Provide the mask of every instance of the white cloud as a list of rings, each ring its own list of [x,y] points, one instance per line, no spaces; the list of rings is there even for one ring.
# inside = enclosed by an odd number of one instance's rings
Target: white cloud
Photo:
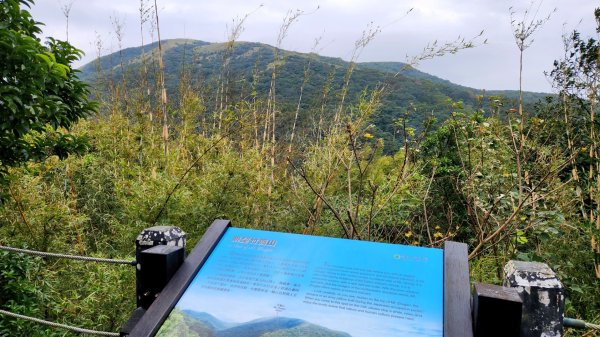
[[[282,47],[296,51],[309,52],[316,37],[322,36],[322,54],[349,59],[355,41],[371,21],[383,28],[382,32],[365,50],[361,57],[362,61],[404,61],[406,54],[415,55],[429,42],[434,40],[447,41],[456,39],[458,35],[471,37],[484,30],[488,45],[422,63],[420,69],[460,84],[479,88],[500,89],[517,89],[516,60],[517,52],[511,30],[508,7],[522,2],[505,0],[401,0],[232,0],[210,1],[182,0],[158,0],[161,34],[162,39],[185,37],[213,42],[224,41],[227,35],[226,26],[234,18],[253,12],[247,20],[240,40],[275,44],[278,31],[286,11],[299,9],[310,13],[319,6],[316,12],[302,17],[290,29]],[[547,13],[558,7],[551,20],[534,35],[535,41],[525,54],[525,86],[526,90],[549,91],[550,87],[542,72],[551,68],[553,60],[562,56],[561,36],[565,21],[570,30],[576,27],[585,37],[594,34],[595,24],[593,16],[594,2],[587,0],[545,0],[539,13]],[[140,42],[138,1],[104,0],[76,0],[73,5],[70,21],[70,41],[88,54],[84,61],[89,62],[95,57],[94,44],[96,32],[101,35],[107,52],[117,50],[109,19],[110,15],[117,15],[125,19],[124,46],[138,46]],[[46,23],[44,30],[47,35],[65,39],[65,22],[58,0],[38,0],[32,11],[35,19]],[[146,25],[144,41],[151,41]],[[404,15],[411,8],[415,8],[409,16]]]

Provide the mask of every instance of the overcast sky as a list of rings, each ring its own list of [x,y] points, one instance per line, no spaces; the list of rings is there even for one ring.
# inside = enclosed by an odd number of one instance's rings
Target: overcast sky
[[[531,3],[525,0],[262,0],[158,0],[161,39],[188,38],[220,43],[227,39],[227,26],[231,26],[232,20],[250,13],[239,40],[261,42],[275,45],[279,29],[287,11],[303,10],[306,14],[291,26],[288,35],[282,43],[284,49],[310,53],[316,38],[322,37],[317,51],[322,55],[340,57],[347,60],[351,57],[355,42],[371,22],[382,30],[360,56],[359,61],[406,61],[406,57],[417,56],[427,44],[436,41],[454,41],[459,35],[468,38],[476,36],[483,30],[487,44],[451,55],[420,62],[419,69],[459,84],[482,89],[518,89],[518,52],[512,32],[509,10],[511,6],[521,14]],[[549,92],[553,89],[543,72],[551,70],[553,61],[563,55],[561,34],[577,29],[586,37],[596,37],[593,10],[600,5],[596,0],[545,0],[539,7],[538,17],[542,18],[556,8],[549,21],[534,34],[534,42],[524,53],[524,90]],[[123,47],[139,46],[141,42],[139,16],[140,0],[74,0],[70,13],[69,28],[69,41],[87,54],[78,66],[93,60],[96,54],[94,42],[99,35],[104,46],[103,54],[118,51],[118,45],[110,17],[115,18],[123,23]],[[66,39],[66,20],[61,8],[73,0],[37,0],[31,11],[35,19],[45,23],[44,35]],[[144,26],[144,43],[150,42],[150,24]],[[412,8],[412,13],[405,15]]]

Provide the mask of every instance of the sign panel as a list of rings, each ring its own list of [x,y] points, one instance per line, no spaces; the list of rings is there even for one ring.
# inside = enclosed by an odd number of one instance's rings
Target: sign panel
[[[443,250],[436,249],[360,241],[233,228],[229,228],[173,309],[156,335],[164,337],[176,336],[201,337],[290,337],[295,336],[352,337],[443,336]]]

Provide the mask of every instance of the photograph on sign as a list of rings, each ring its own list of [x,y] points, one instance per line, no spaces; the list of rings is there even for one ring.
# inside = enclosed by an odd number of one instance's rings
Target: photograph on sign
[[[312,236],[233,228],[229,228],[171,312],[156,335],[163,337],[187,336],[192,337],[280,337],[303,336],[336,337],[392,337],[443,336],[443,250],[437,249]]]

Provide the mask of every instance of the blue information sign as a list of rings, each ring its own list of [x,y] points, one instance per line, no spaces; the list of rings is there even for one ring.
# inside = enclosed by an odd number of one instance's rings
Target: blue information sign
[[[231,336],[244,337],[291,337],[308,336],[331,337],[390,337],[443,336],[443,250],[436,249],[322,237],[233,228],[229,228],[171,312],[156,336],[221,337]]]

